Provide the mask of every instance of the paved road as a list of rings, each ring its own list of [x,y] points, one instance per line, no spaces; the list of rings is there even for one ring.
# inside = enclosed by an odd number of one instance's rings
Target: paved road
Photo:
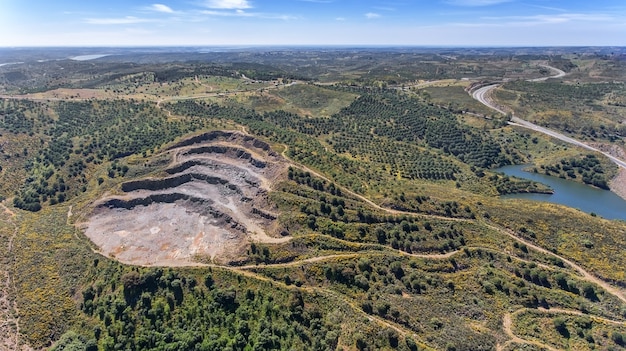
[[[506,115],[507,113],[500,107],[495,105],[495,104],[490,97],[491,91],[495,89],[501,85],[499,84],[491,84],[493,85],[488,85],[480,88],[476,90],[472,93],[472,97],[480,102],[486,106],[502,114]]]
[[[620,167],[626,169],[626,161],[625,161],[591,146],[585,143],[570,137],[564,135],[559,132],[540,126],[515,116],[514,115],[508,123],[511,125],[527,128],[545,134],[563,141],[586,149],[592,151],[600,153],[606,156]],[[492,91],[500,86],[500,84],[492,84],[476,90],[472,93],[472,97],[488,107],[502,114],[508,114],[504,107],[496,105],[490,97]],[[548,78],[555,78],[565,76],[565,72],[549,66],[544,66],[557,72],[557,75],[539,79],[544,80]],[[537,79],[529,81],[538,81]]]
[[[540,65],[538,66],[546,68],[557,74],[552,76],[539,78],[531,79],[527,80],[530,82],[536,82],[545,81],[548,79],[552,79],[561,78],[565,76],[566,74],[565,72],[557,68],[546,65]]]
[[[582,147],[591,151],[600,153],[604,155],[610,159],[619,166],[626,169],[626,162],[610,154],[593,147],[587,144],[562,134],[556,131],[543,127],[534,124],[514,116],[509,123],[511,125],[519,126],[537,131],[561,140],[577,146]]]

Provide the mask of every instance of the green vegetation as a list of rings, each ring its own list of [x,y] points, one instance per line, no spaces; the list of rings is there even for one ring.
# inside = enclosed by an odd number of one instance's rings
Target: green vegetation
[[[132,154],[148,153],[179,136],[207,126],[203,120],[190,118],[186,122],[170,120],[163,113],[149,104],[122,101],[62,102],[49,106],[36,104],[28,107],[32,109],[51,109],[58,118],[54,121],[45,116],[38,123],[51,123],[39,133],[41,142],[40,151],[28,161],[25,167],[29,174],[14,200],[15,207],[33,211],[41,210],[41,204],[47,202],[51,204],[61,203],[87,189],[89,170],[105,162],[116,160]],[[128,168],[113,162],[107,173],[109,177],[124,176]],[[9,128],[10,133],[18,134],[19,130]]]
[[[499,200],[498,194],[551,191],[544,186],[491,171],[501,165],[530,163],[539,172],[606,188],[616,169],[603,158],[495,120],[463,90],[468,77],[521,78],[505,83],[494,98],[542,124],[619,148],[624,131],[616,116],[622,107],[623,82],[600,83],[586,71],[584,59],[572,53],[551,56],[530,49],[522,55],[493,51],[465,53],[454,50],[428,53],[309,51],[280,53],[212,54],[216,64],[187,62],[178,53],[163,59],[137,55],[138,65],[107,61],[99,63],[51,62],[44,67],[65,67],[56,77],[42,76],[42,68],[0,74],[6,93],[33,92],[40,94],[0,100],[0,275],[8,277],[0,294],[16,304],[0,303],[0,315],[12,316],[17,323],[5,323],[0,331],[17,336],[21,344],[54,350],[365,350],[620,349],[626,344],[626,256],[626,225],[553,204]],[[101,255],[80,229],[90,216],[94,201],[104,194],[120,194],[120,183],[147,177],[160,177],[172,161],[171,144],[213,129],[241,130],[270,144],[273,158],[284,156],[284,174],[273,174],[268,197],[277,219],[274,231],[292,238],[279,244],[253,242],[239,245],[240,255],[228,262],[199,258],[195,267],[131,267]],[[528,82],[520,79],[545,74],[538,66],[547,62],[568,71],[581,82]],[[594,61],[608,73],[622,66],[597,56]],[[451,85],[418,86],[424,79],[451,79]],[[190,61],[207,59],[190,54]]]
[[[329,117],[350,104],[357,96],[356,94],[335,91],[310,84],[297,84],[282,89],[276,90],[273,94],[282,99],[284,99],[284,103],[280,105],[280,109],[298,114],[319,117]]]
[[[551,175],[566,179],[579,179],[586,184],[590,184],[603,189],[609,189],[608,183],[610,179],[599,158],[592,154],[588,154],[581,158],[575,158],[563,159],[558,163],[554,165],[540,165],[541,172],[547,175]],[[535,168],[536,173],[540,171]]]
[[[418,90],[418,94],[438,105],[446,107],[448,109],[456,111],[466,111],[483,115],[490,116],[494,114],[494,111],[493,111],[471,97],[466,90],[466,87],[458,85],[453,86],[428,86]]]
[[[303,118],[297,115],[281,111],[267,113],[260,115],[239,110],[224,110],[218,106],[187,101],[181,102],[171,105],[172,109],[178,113],[190,116],[201,114],[212,116],[230,116],[238,122],[247,124],[251,122],[257,123],[261,121],[271,125],[273,129],[280,128],[323,139],[340,155],[345,154],[352,158],[368,160],[395,174],[412,179],[443,179],[454,180],[459,166],[443,155],[450,156],[474,166],[485,168],[506,164],[510,162],[497,143],[484,133],[461,125],[454,115],[443,109],[421,103],[415,100],[390,92],[381,92],[380,96],[371,94],[361,96],[350,105],[329,118]],[[435,148],[440,152],[434,153],[423,147]],[[292,155],[298,154],[293,150]]]
[[[560,349],[568,349],[591,350],[599,348],[606,349],[622,349],[624,345],[624,338],[623,334],[626,329],[623,325],[615,324],[605,320],[591,318],[583,314],[564,314],[547,312],[539,313],[529,310],[516,316],[515,327],[517,334],[531,340],[535,340]]]
[[[605,102],[607,98],[623,95],[625,90],[624,83],[592,83],[578,84],[550,82],[535,83],[537,82],[516,81],[503,84],[503,89],[496,92],[497,99],[510,104],[518,115],[522,115],[535,123],[564,132],[579,136],[584,140],[607,140],[612,142],[617,141],[626,133],[621,117],[623,110],[609,108]]]
[[[306,349],[334,349],[342,332],[338,329],[341,319],[333,320],[328,317],[329,311],[321,309],[323,304],[298,290],[274,288],[270,282],[257,281],[253,278],[238,278],[226,272],[209,270],[204,272],[177,272],[170,269],[150,269],[134,270],[117,267],[93,267],[101,270],[94,283],[82,291],[81,307],[84,313],[98,322],[92,333],[92,342],[104,350],[131,349],[186,349],[211,350],[220,349],[243,350],[258,350],[291,348]]]

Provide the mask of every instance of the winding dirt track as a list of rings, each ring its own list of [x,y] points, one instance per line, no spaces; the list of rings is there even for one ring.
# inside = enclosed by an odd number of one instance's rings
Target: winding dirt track
[[[561,260],[579,273],[584,280],[600,286],[609,293],[625,303],[626,303],[626,297],[623,290],[619,289],[604,281],[596,277],[574,262],[563,257],[517,236],[512,231],[498,227],[488,223],[484,223],[484,225],[492,229],[507,235],[518,242],[522,243],[536,251],[552,256]]]
[[[510,231],[488,223],[482,223],[487,227],[491,229],[505,234],[515,240],[526,245],[531,248],[537,251],[560,259],[564,262],[569,265],[582,275],[584,279],[595,284],[600,286],[608,292],[622,301],[626,304],[626,298],[623,291],[596,277],[577,264],[561,256],[543,248],[521,238]],[[458,219],[439,216],[421,215],[409,212],[399,211],[382,207],[363,196],[355,193],[348,189],[341,187],[342,191],[360,199],[376,209],[393,214],[402,214],[414,216],[423,216],[425,217],[456,221],[471,222],[470,220],[462,219]],[[330,182],[330,179],[315,171],[303,165],[298,166],[316,176]],[[283,157],[288,160],[293,164],[298,165],[286,155],[287,147],[285,144],[285,148],[282,153]],[[431,255],[424,255],[423,258],[436,258]],[[451,256],[454,252],[444,254]]]
[[[626,296],[623,291],[596,277],[574,262],[523,239],[519,237],[509,230],[485,223],[486,227],[502,232],[517,241],[523,243],[534,250],[560,259],[582,275],[583,279],[602,287],[603,289],[626,304]],[[573,138],[568,137],[556,131],[539,126],[515,116],[513,116],[508,124],[533,130],[545,134],[563,141],[604,155],[610,159],[620,167],[626,168],[626,162],[611,155]],[[510,339],[504,345],[498,345],[497,349],[502,350],[511,343],[529,344],[552,351],[559,351],[556,348],[536,341],[522,339],[514,334],[512,328],[512,317],[528,309],[521,309],[512,313],[508,313],[503,316],[503,330]],[[492,84],[476,90],[472,93],[472,97],[488,107],[502,114],[507,114],[506,107],[498,106],[491,98],[491,93],[501,84]],[[546,310],[541,308],[537,310],[546,313],[556,313],[576,315],[584,315],[594,319],[608,323],[615,324],[624,325],[624,322],[615,321],[600,317],[588,315],[578,311],[555,309]],[[551,78],[559,78],[565,76],[565,72],[550,66],[542,65],[558,74],[548,77],[528,80],[535,82],[544,81]]]
[[[384,319],[377,316],[368,314],[354,301],[345,296],[330,289],[320,287],[308,286],[299,287],[292,285],[288,285],[283,282],[275,280],[249,270],[253,268],[257,268],[296,265],[307,262],[311,262],[320,261],[326,259],[336,258],[350,256],[355,257],[359,254],[349,254],[347,255],[332,255],[313,258],[290,263],[282,264],[265,265],[236,267],[230,266],[223,266],[211,264],[198,264],[197,267],[211,267],[224,269],[238,273],[246,277],[262,281],[278,286],[284,289],[304,291],[313,294],[318,294],[326,296],[333,300],[339,300],[345,305],[349,306],[354,312],[362,316],[371,322],[375,322],[379,325],[393,330],[404,336],[410,335],[417,339],[416,341],[419,342],[419,338],[414,332],[403,327],[393,322]],[[435,350],[421,343],[419,345],[425,350]]]
[[[413,217],[425,217],[449,221],[465,222],[469,222],[469,219],[448,217],[433,215],[425,215],[413,212],[403,211],[382,207],[371,200],[339,184],[335,184],[336,187],[340,188],[342,192],[346,193],[366,203],[376,209],[390,214],[401,215],[409,215]],[[308,167],[298,163],[287,156],[286,153],[288,149],[288,145],[283,145],[284,147],[281,155],[293,165],[309,173],[330,183],[335,183],[334,181],[322,174]]]
[[[538,252],[558,258],[575,270],[581,275],[581,279],[592,283],[602,287],[606,291],[626,304],[626,298],[623,291],[596,277],[574,262],[530,242],[518,236],[513,232],[509,230],[483,221],[479,222],[486,227],[504,234],[516,241],[524,244],[528,247]],[[341,187],[342,191],[365,202],[378,210],[393,214],[402,214],[455,221],[470,222],[476,222],[466,219],[457,219],[439,216],[423,215],[390,209],[382,207],[363,196],[355,193],[349,189]],[[553,351],[558,350],[550,346],[534,341],[530,341],[519,338],[512,333],[511,326],[511,314],[505,314],[503,318],[503,327],[504,331],[511,339],[507,343],[515,343],[530,344]],[[404,255],[429,259],[433,259],[448,258],[460,252],[454,251],[444,254],[423,255],[419,254],[409,254],[398,250],[394,250]],[[330,182],[331,180],[323,175],[305,166],[300,165],[289,158],[286,154],[287,150],[286,144],[282,154],[282,156],[293,164],[310,173],[320,178]],[[340,257],[335,255],[311,259],[313,263],[327,258]],[[302,261],[289,263],[289,265],[297,265],[303,263]],[[370,321],[373,316],[367,315]],[[503,349],[504,345],[498,347],[498,349]],[[397,327],[393,327],[393,329],[399,331]],[[551,310],[555,312],[559,310]]]
[[[513,312],[505,314],[503,318],[503,329],[504,331],[510,339],[503,344],[496,347],[497,350],[504,350],[506,346],[512,343],[525,344],[530,344],[536,346],[540,348],[545,349],[552,351],[560,351],[560,350],[539,342],[533,340],[529,340],[523,339],[514,334],[512,328],[512,317],[522,312],[524,309]]]
[[[536,309],[524,308],[519,309],[511,313],[506,313],[503,317],[503,329],[504,331],[510,339],[503,344],[497,346],[497,350],[504,350],[505,347],[512,343],[525,344],[529,344],[553,351],[560,351],[558,349],[546,344],[533,340],[524,339],[514,334],[512,326],[513,324],[513,318],[520,314],[528,311],[537,312],[545,314],[556,314],[554,315],[562,314],[587,317],[594,321],[609,324],[622,326],[626,325],[626,322],[613,320],[601,317],[590,315],[579,311],[554,308],[546,309],[541,307]]]
[[[557,254],[551,252],[519,237],[511,231],[486,222],[479,222],[485,226],[502,233],[538,252],[558,258],[567,264],[581,275],[583,280],[596,284],[626,304],[626,298],[623,291],[596,277],[575,263]],[[265,281],[290,289],[297,288],[250,271],[251,269],[298,266],[303,264],[338,258],[356,258],[367,252],[360,253],[341,254],[322,256],[286,263],[262,265],[252,265],[237,267],[208,264],[192,264],[187,266],[212,267],[226,269],[248,277]],[[403,335],[414,335],[413,332],[391,322],[366,313],[352,300],[334,291],[318,287],[302,287],[296,289],[322,294],[343,302],[370,321],[374,321],[380,325],[394,330]],[[508,313],[503,316],[503,330],[510,339],[502,345],[497,346],[501,350],[510,343],[531,344],[549,350],[557,350],[552,347],[535,341],[522,339],[514,334],[512,328],[513,318],[527,309],[521,309],[512,313]],[[406,215],[452,221],[477,223],[470,220],[412,213],[382,207],[369,199],[341,186],[342,191],[366,203],[377,210],[396,215]],[[601,152],[595,148],[551,130],[533,124],[514,116],[510,124],[535,130],[562,140],[594,151]],[[500,85],[491,85],[474,91],[471,95],[478,101],[500,113],[505,114],[504,108],[496,106],[490,98],[490,93]],[[454,251],[443,254],[411,254],[396,250],[392,250],[402,255],[427,259],[443,259],[451,257],[461,251]],[[331,180],[323,175],[305,166],[297,164],[286,156],[287,146],[283,151],[283,156],[294,165],[320,178],[330,182]],[[537,309],[532,311],[542,311],[542,313],[557,313],[577,315],[583,315],[578,311],[554,309],[548,310]],[[542,80],[561,77],[566,73],[547,66],[546,67],[558,73],[554,77],[538,78]],[[619,324],[623,323],[585,314],[591,318],[608,323]],[[622,167],[626,168],[626,162],[603,153]],[[214,95],[209,93],[204,95],[183,97],[177,99],[198,99]],[[2,206],[5,212],[10,215],[15,215],[7,208]],[[16,338],[19,334],[19,323],[16,319],[17,329]],[[9,250],[13,249],[11,239],[8,245]],[[157,107],[162,108],[161,101],[157,102]],[[26,97],[7,97],[2,98],[22,98],[29,99]],[[19,346],[19,340],[16,339],[15,346]],[[174,98],[170,100],[178,100]]]
[[[0,205],[3,210],[1,214],[7,217],[1,219],[10,225],[14,229],[7,241],[7,256],[4,261],[0,273],[0,350],[20,350],[24,351],[33,350],[27,345],[22,343],[22,338],[20,330],[20,325],[19,310],[16,302],[14,298],[17,290],[13,279],[10,272],[11,268],[10,265],[13,248],[13,242],[18,233],[18,226],[15,220],[16,214],[2,203]]]

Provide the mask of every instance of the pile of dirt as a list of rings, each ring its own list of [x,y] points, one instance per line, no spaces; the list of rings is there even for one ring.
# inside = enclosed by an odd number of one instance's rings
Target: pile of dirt
[[[276,231],[278,213],[268,200],[268,193],[275,182],[285,176],[287,163],[280,155],[271,150],[268,144],[241,132],[217,131],[204,134],[180,142],[167,150],[173,161],[160,178],[147,178],[127,182],[120,185],[124,195],[107,197],[96,202],[91,216],[85,225],[85,233],[100,249],[103,254],[128,264],[181,266],[209,260],[223,263],[238,258],[250,242],[277,243],[288,241],[290,237],[275,237],[267,234]]]

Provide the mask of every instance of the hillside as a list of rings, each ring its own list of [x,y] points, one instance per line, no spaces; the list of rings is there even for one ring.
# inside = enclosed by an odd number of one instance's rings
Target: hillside
[[[249,54],[244,64],[238,54],[214,54],[214,63],[198,62],[196,56],[158,56],[113,57],[87,62],[54,61],[0,67],[0,196],[0,277],[0,349],[105,350],[509,350],[620,349],[626,347],[626,224],[558,205],[539,202],[503,200],[498,195],[523,192],[551,192],[543,185],[493,172],[499,165],[530,164],[549,173],[583,182],[583,172],[594,185],[607,185],[619,171],[608,159],[515,126],[470,98],[469,87],[509,78],[491,98],[535,122],[555,129],[579,119],[582,125],[560,131],[606,146],[624,149],[617,117],[624,82],[600,83],[598,71],[614,65],[600,55],[586,77],[580,54],[565,51],[561,56],[501,54],[516,59],[504,61],[490,50],[473,52],[450,63],[436,53],[415,51],[411,55],[388,52],[358,53],[352,61],[336,61],[344,52],[314,53],[325,66],[307,66],[311,51],[267,55]],[[569,69],[568,76],[583,82],[515,81],[511,77],[542,78],[545,63]],[[587,102],[569,97],[592,92]],[[63,66],[57,76],[42,75]],[[564,118],[580,112],[585,118]]]

